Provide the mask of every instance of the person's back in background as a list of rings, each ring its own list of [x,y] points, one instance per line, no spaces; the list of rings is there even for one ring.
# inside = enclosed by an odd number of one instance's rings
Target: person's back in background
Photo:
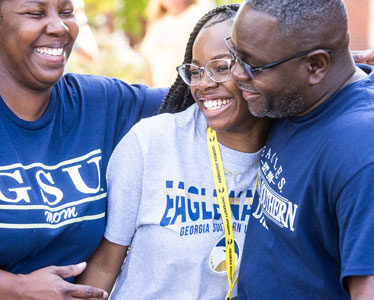
[[[176,68],[183,58],[185,48],[189,35],[195,24],[211,7],[209,4],[203,5],[201,0],[151,0],[147,8],[149,19],[145,36],[140,46],[140,51],[149,65],[146,77],[146,82],[150,87],[155,86],[162,87],[171,86],[175,80]]]

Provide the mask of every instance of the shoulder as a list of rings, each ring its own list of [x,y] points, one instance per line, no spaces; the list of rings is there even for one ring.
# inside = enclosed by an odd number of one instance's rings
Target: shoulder
[[[185,135],[189,131],[193,131],[198,130],[199,124],[201,124],[203,120],[197,105],[195,104],[188,108],[184,111],[177,113],[165,113],[154,116],[149,118],[143,119],[139,122],[133,127],[134,134],[142,136],[142,138],[147,137],[150,139],[158,138],[161,139],[167,139],[172,137],[170,136]]]
[[[58,81],[57,86],[63,89],[67,89],[71,91],[82,92],[98,96],[103,95],[109,96],[113,94],[119,94],[123,96],[142,97],[152,98],[157,97],[162,99],[166,94],[169,88],[149,88],[145,85],[141,84],[129,84],[119,79],[102,76],[67,73]]]
[[[168,91],[168,88],[149,88],[145,85],[141,84],[129,84],[119,79],[102,76],[76,74],[68,73],[63,76],[56,85],[54,89],[61,94],[63,98],[73,98],[80,101],[85,101],[89,103],[109,103],[116,106],[125,107],[129,112],[134,105],[137,107],[143,107],[143,103],[146,103],[143,109],[143,117],[145,116],[154,115]]]
[[[147,86],[137,85],[130,85],[120,80],[115,78],[111,78],[103,76],[77,74],[67,73],[61,78],[57,84],[59,87],[73,91],[77,91],[92,94],[99,92],[101,93],[108,94],[122,90],[123,92],[134,93],[145,90]]]

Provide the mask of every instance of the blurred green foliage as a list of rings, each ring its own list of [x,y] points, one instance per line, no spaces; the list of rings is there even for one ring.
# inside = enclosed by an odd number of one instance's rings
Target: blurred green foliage
[[[215,1],[217,6],[223,5],[226,4],[241,3],[244,1],[237,1],[221,0],[217,0]]]
[[[141,40],[144,34],[146,18],[146,8],[149,0],[85,0],[85,11],[88,18],[88,22],[95,38],[99,51],[99,55],[90,61],[85,59],[75,50],[70,57],[66,70],[70,72],[79,73],[94,74],[120,78],[130,83],[145,83],[146,64],[144,59],[137,51],[137,45]],[[215,0],[216,5],[242,2],[242,0],[235,1],[221,0]]]
[[[91,24],[97,23],[97,18],[103,15],[113,17],[114,27],[118,29],[122,29],[128,36],[140,39],[144,32],[144,23],[146,19],[146,15],[145,10],[149,0],[85,0],[86,6],[86,12]],[[226,0],[215,0],[216,6],[220,5],[234,3],[240,3],[244,1],[240,0],[234,1]]]

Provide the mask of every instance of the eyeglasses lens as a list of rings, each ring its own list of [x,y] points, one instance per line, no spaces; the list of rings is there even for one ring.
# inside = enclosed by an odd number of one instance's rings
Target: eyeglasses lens
[[[252,71],[252,67],[246,63],[241,59],[238,57],[235,51],[231,41],[231,37],[229,37],[224,40],[227,47],[232,57],[233,57],[234,63],[238,62],[240,65],[247,73],[252,79],[254,79],[256,78]]]
[[[180,75],[187,85],[193,86],[197,85],[200,81],[204,71],[210,79],[215,82],[223,82],[229,79],[231,74],[231,64],[234,62],[230,59],[215,59],[217,60],[212,60],[207,63],[204,67],[198,67],[192,64],[185,64],[179,67],[178,71]]]

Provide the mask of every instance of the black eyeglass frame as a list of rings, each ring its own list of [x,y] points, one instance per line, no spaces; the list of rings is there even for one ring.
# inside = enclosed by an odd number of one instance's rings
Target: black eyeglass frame
[[[221,58],[217,59],[214,59],[207,62],[204,66],[200,67],[194,64],[190,63],[183,64],[177,67],[176,69],[179,75],[185,83],[189,86],[194,86],[198,85],[202,78],[202,73],[206,73],[209,78],[210,79],[214,82],[219,83],[225,82],[231,78],[231,69],[235,62],[235,60],[231,58]],[[217,80],[212,77],[213,75],[209,73],[211,72],[206,72],[206,66],[211,63],[218,60],[221,61],[226,61],[228,66],[228,69],[229,73],[225,79],[221,80]],[[196,67],[196,70],[200,71],[199,72],[199,80],[194,84],[188,83],[182,74],[181,69],[187,65]]]
[[[301,52],[289,57],[272,62],[260,67],[254,67],[245,62],[236,55],[233,49],[229,46],[228,41],[231,37],[231,36],[224,39],[225,44],[229,51],[235,61],[235,62],[239,62],[240,64],[246,71],[251,78],[256,79],[256,77],[253,73],[257,72],[274,67],[289,61],[296,58],[306,55],[318,49],[312,49]],[[330,54],[332,53],[332,50],[321,49],[325,51]]]

